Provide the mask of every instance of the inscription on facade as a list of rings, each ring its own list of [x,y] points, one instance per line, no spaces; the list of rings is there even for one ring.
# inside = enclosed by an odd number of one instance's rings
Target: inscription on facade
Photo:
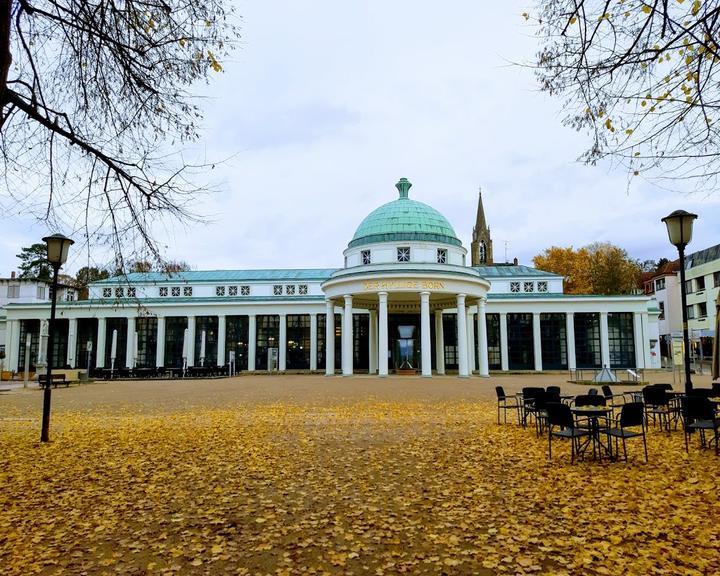
[[[385,290],[401,290],[405,289],[418,290],[439,290],[444,289],[444,283],[439,281],[429,280],[393,280],[389,281],[364,281],[364,289],[369,291],[376,290],[380,291]]]

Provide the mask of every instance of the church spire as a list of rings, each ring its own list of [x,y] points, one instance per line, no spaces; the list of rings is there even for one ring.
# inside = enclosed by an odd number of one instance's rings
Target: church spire
[[[492,241],[486,219],[482,199],[482,190],[479,189],[478,205],[475,225],[473,229],[473,233],[471,247],[471,266],[491,265],[493,262]]]

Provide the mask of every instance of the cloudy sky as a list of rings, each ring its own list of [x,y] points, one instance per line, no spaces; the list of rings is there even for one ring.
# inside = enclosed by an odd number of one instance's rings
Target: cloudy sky
[[[515,257],[525,264],[549,245],[580,246],[596,241],[609,241],[626,248],[633,257],[644,259],[675,256],[660,219],[678,207],[699,213],[692,251],[716,244],[720,197],[688,196],[657,189],[637,178],[629,186],[626,175],[607,166],[589,167],[575,162],[589,141],[561,124],[562,103],[538,92],[531,70],[514,64],[531,61],[538,44],[522,15],[532,1],[477,2],[371,1],[350,3],[324,0],[310,2],[237,0],[244,38],[240,47],[207,92],[204,136],[201,149],[191,153],[209,160],[229,159],[211,173],[219,191],[198,200],[196,210],[204,215],[204,223],[160,230],[168,258],[185,260],[197,269],[342,266],[342,252],[363,217],[376,207],[398,196],[393,184],[402,176],[412,181],[411,197],[431,205],[447,217],[468,248],[480,186],[498,261]],[[3,218],[4,233],[0,237],[0,275],[4,276],[17,265],[15,254],[47,231],[31,221]],[[87,254],[76,254],[67,267],[70,272],[87,262]]]

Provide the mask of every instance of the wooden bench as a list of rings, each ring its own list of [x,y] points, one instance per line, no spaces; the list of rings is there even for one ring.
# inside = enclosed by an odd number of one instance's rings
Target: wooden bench
[[[52,384],[54,388],[61,384],[65,386],[65,387],[69,387],[70,381],[66,379],[66,375],[61,373],[55,374],[51,374]],[[47,374],[38,374],[38,383],[41,388],[47,381]]]

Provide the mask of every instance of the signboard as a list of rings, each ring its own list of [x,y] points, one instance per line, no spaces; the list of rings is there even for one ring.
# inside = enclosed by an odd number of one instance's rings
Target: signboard
[[[278,348],[268,348],[268,360],[267,362],[268,372],[270,372],[278,370],[278,352],[279,352]]]
[[[387,281],[365,281],[363,284],[364,290],[372,291],[373,290],[401,290],[405,289],[418,290],[440,290],[444,289],[444,282],[433,280],[389,280]]]
[[[684,360],[684,350],[683,343],[682,339],[673,338],[672,343],[672,357],[673,365],[678,366],[683,366]]]

